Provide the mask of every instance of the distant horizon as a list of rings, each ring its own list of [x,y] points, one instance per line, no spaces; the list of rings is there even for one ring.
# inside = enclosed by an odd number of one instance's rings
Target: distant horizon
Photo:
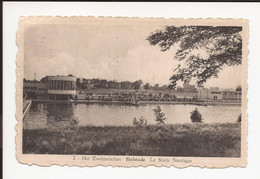
[[[25,79],[31,81],[35,81],[33,80],[39,81],[43,78],[49,76],[67,76],[71,75],[77,78],[90,80],[93,79],[97,79],[111,81],[115,81],[121,83],[119,82],[127,81],[132,82],[140,80],[142,80],[143,84],[141,85],[143,86],[147,83],[149,83],[150,86],[154,86],[158,84],[160,88],[161,87],[166,85],[167,86],[170,84],[161,84],[157,83],[155,84],[151,84],[148,82],[146,82],[141,79],[137,79],[133,81],[127,80],[120,81],[115,79],[111,80],[103,78],[91,78],[79,77],[72,74],[67,74],[69,75],[47,75],[43,77],[40,79],[29,79],[25,78]],[[209,87],[201,86],[206,89],[215,88],[219,88],[221,90],[229,89],[236,90],[236,87],[241,86],[240,84],[234,88],[221,88],[217,86],[211,86]],[[183,84],[181,85],[179,85],[175,88],[177,89],[178,87],[182,87],[183,89]],[[188,84],[191,85],[195,85],[196,88],[198,88],[200,87],[195,84]]]

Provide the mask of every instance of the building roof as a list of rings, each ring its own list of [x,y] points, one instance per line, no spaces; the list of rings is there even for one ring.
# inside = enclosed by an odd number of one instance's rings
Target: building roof
[[[58,80],[71,81],[76,81],[76,77],[74,76],[48,76],[47,75],[48,79],[54,80]]]

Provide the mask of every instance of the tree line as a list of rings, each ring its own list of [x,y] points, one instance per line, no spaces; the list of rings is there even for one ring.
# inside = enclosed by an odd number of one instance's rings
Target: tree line
[[[143,81],[141,80],[137,80],[133,82],[129,81],[124,81],[110,80],[95,78],[90,79],[82,78],[77,78],[76,80],[76,84],[78,89],[133,89],[137,90],[142,88],[146,90],[162,90],[171,89],[169,86],[165,85],[160,86],[159,84],[151,85],[148,83],[143,83]],[[32,82],[30,83],[37,82],[46,83],[48,80],[47,76],[45,77],[43,77],[40,81],[38,80],[30,80],[25,78],[24,77],[23,82]],[[184,90],[184,88],[180,86],[178,86],[175,90],[178,92],[183,92]],[[236,91],[242,91],[242,89],[241,85],[238,85],[235,90]],[[71,76],[73,75],[68,75]],[[195,88],[195,90],[194,93],[196,90]]]
[[[111,80],[96,78],[89,79],[83,78],[76,78],[76,82],[77,88],[82,89],[133,89],[137,90],[142,88],[146,90],[152,89],[153,90],[164,90],[168,88],[168,86],[167,85],[163,85],[161,86],[158,84],[152,85],[148,83],[143,83],[142,79],[141,81],[140,79],[132,82],[130,81],[123,81]],[[37,82],[46,83],[48,80],[47,75],[40,80],[30,80],[25,78],[24,77],[23,82]],[[67,76],[73,76],[71,74]]]
[[[95,78],[90,79],[82,78],[77,78],[76,80],[76,84],[78,88],[83,89],[124,89],[133,89],[137,90],[142,88],[146,90],[152,89],[154,90],[158,90],[167,89],[168,86],[166,85],[160,86],[159,84],[151,85],[148,83],[143,83],[143,81],[141,80],[137,80],[132,82],[130,81],[124,81],[110,80]]]

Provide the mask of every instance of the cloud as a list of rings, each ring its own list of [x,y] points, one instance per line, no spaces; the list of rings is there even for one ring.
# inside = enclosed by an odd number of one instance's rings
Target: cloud
[[[53,58],[41,57],[39,58],[34,56],[26,60],[28,61],[25,65],[25,78],[32,79],[35,72],[37,75],[37,79],[41,78],[47,75],[63,75],[74,74],[75,70],[75,60],[69,53],[65,52],[60,52],[57,56]]]
[[[133,81],[141,79],[145,82],[153,84],[159,83],[161,85],[170,83],[169,79],[172,75],[173,69],[181,62],[174,60],[174,55],[177,49],[173,46],[169,51],[161,52],[159,46],[150,46],[146,38],[148,34],[157,29],[163,28],[165,24],[146,24],[142,23],[135,26],[127,22],[125,25],[112,24],[103,24],[75,25],[58,24],[40,25],[34,26],[26,30],[25,41],[24,48],[25,46],[24,62],[25,78],[30,79],[34,79],[34,73],[37,72],[37,80],[47,75],[65,75],[72,74],[78,77],[91,78],[102,78],[110,80],[116,80],[121,81],[126,80]],[[210,79],[205,85],[206,87],[213,86],[225,87],[228,88],[237,86],[240,82],[241,76],[241,67],[228,67],[221,71],[218,79]],[[207,54],[200,51],[195,51],[192,53],[199,54],[206,58]]]
[[[118,76],[122,79],[128,79],[132,81],[135,80],[141,79],[145,82],[148,82],[154,84],[158,83],[161,84],[168,84],[170,76],[171,76],[173,64],[173,55],[171,51],[163,52],[160,51],[159,48],[150,46],[145,44],[143,44],[135,47],[128,51],[127,57],[121,61],[119,61],[119,64],[122,69],[119,71],[120,73],[114,75]]]

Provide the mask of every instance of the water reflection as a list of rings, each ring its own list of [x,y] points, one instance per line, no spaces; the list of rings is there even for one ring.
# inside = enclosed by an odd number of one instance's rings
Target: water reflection
[[[74,104],[64,103],[52,103],[45,105],[47,106],[46,110],[47,110],[46,120],[47,122],[47,126],[52,125],[50,126],[55,126],[59,127],[69,125],[71,120],[76,118],[74,114]]]
[[[33,102],[31,107],[24,120],[24,128],[40,128],[52,126],[56,126],[58,127],[68,125],[70,124],[71,120],[76,119],[80,122],[78,125],[83,126],[90,125],[99,126],[110,125],[115,126],[119,126],[132,125],[133,119],[135,117],[139,118],[142,116],[147,119],[148,124],[155,124],[153,110],[157,106],[153,104],[136,106],[119,105],[115,104],[83,104],[61,103],[47,103]],[[166,117],[167,118],[166,123],[170,124],[179,123],[190,123],[190,113],[196,106],[201,113],[205,123],[220,123],[229,122],[233,123],[236,122],[238,116],[241,112],[241,106],[205,106],[183,105],[173,105],[165,104],[160,106]]]
[[[60,127],[70,125],[70,123],[73,119],[77,119],[74,114],[74,104],[64,103],[43,103],[33,102],[29,111],[24,120],[24,128],[40,128],[44,127],[53,126]]]

